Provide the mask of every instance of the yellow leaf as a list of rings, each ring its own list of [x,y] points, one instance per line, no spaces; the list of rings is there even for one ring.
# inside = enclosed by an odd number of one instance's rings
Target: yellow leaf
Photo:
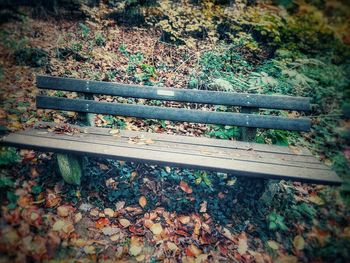
[[[82,218],[82,214],[80,212],[76,214],[75,213],[74,219],[74,223],[78,223]]]
[[[71,233],[75,230],[73,224],[69,222],[66,222],[64,226],[63,225],[62,229],[66,234],[70,234]]]
[[[137,237],[131,237],[129,250],[129,254],[132,256],[138,256],[141,252],[143,248],[143,246],[140,241]]]
[[[245,234],[244,234],[239,238],[238,245],[238,253],[241,255],[245,254],[247,252],[248,246],[247,242],[247,238]]]
[[[174,251],[178,250],[178,246],[174,243],[169,241],[165,244],[167,244],[167,248],[170,250]]]
[[[104,210],[104,214],[110,217],[114,217],[114,211],[110,208],[105,208]]]
[[[159,223],[155,223],[157,224],[153,224],[150,229],[154,235],[159,235],[163,230],[162,225]]]
[[[202,250],[199,249],[196,245],[192,244],[188,246],[185,252],[186,252],[186,255],[190,257],[197,257],[202,254]]]
[[[145,256],[146,255],[142,254],[140,255],[139,255],[135,258],[137,262],[144,262]]]
[[[270,241],[267,241],[268,246],[273,249],[276,250],[279,248],[279,243],[276,242],[272,240],[268,240]]]
[[[63,227],[65,224],[65,222],[63,220],[59,220],[55,222],[53,226],[53,231],[60,231]]]
[[[147,204],[147,198],[146,200],[145,196],[141,196],[139,199],[139,204],[143,209]]]
[[[93,208],[92,210],[91,208],[90,214],[91,216],[96,217],[99,215],[99,210],[97,208]]]
[[[152,220],[146,219],[144,222],[144,226],[150,229],[154,224]]]
[[[69,215],[70,211],[70,209],[71,207],[64,205],[57,207],[57,214],[62,217],[67,217]]]
[[[91,246],[85,246],[84,248],[84,252],[87,254],[95,254],[96,252],[95,251],[95,247],[90,245]]]
[[[318,205],[323,205],[325,204],[324,200],[319,197],[319,196],[314,195],[312,196],[311,196],[308,198],[310,202],[311,202]]]
[[[295,236],[295,237],[293,241],[293,245],[296,250],[303,250],[305,246],[305,242],[304,238],[300,235],[299,235]]]

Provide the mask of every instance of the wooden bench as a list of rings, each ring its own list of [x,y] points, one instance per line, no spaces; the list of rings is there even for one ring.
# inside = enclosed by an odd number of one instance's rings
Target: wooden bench
[[[112,136],[108,128],[70,126],[76,128],[77,132],[72,135],[58,134],[52,130],[33,128],[9,134],[2,138],[1,145],[13,146],[20,148],[27,148],[43,151],[75,154],[121,160],[204,170],[227,173],[237,176],[270,179],[281,179],[320,184],[338,185],[342,182],[335,172],[315,158],[308,149],[259,144],[250,142],[225,140],[208,138],[122,130],[119,137]],[[287,130],[305,132],[310,130],[311,120],[303,117],[293,118],[258,114],[259,109],[269,109],[299,111],[308,111],[310,107],[309,98],[285,96],[279,96],[181,89],[163,87],[145,86],[44,76],[37,76],[37,87],[41,89],[67,91],[85,94],[85,98],[75,99],[42,95],[38,95],[36,99],[37,108],[79,112],[84,114],[91,113],[175,121],[222,125],[238,126],[242,127],[242,139],[252,139],[257,128]],[[93,100],[93,94],[99,94],[132,98],[136,98],[218,105],[233,106],[241,109],[240,113],[197,110],[192,109],[151,106],[135,104],[115,103]],[[46,123],[40,127],[52,127],[58,124]]]

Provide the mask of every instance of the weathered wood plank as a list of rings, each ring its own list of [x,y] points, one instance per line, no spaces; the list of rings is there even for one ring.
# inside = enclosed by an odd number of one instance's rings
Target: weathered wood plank
[[[247,114],[223,112],[210,112],[198,110],[179,109],[151,106],[128,104],[101,102],[77,99],[73,99],[44,96],[37,96],[36,100],[36,104],[38,108],[83,112],[89,112],[94,113],[136,117],[140,118],[157,119],[162,119],[176,121],[185,121],[199,123],[211,124],[232,125],[244,127],[269,128],[274,129],[279,129],[295,131],[310,131],[311,121],[307,118],[303,118],[293,119],[275,116],[271,116],[251,114]]]
[[[100,135],[84,133],[77,134],[73,136],[61,134],[57,134],[43,130],[34,129],[18,132],[18,134],[34,136],[44,138],[55,138],[68,141],[82,141],[86,142],[97,143],[100,145],[111,145],[129,148],[149,149],[157,152],[182,153],[199,156],[210,156],[213,158],[241,160],[260,163],[268,163],[280,165],[319,169],[324,170],[330,170],[329,168],[322,164],[313,157],[314,162],[306,162],[300,158],[301,156],[293,155],[295,156],[287,155],[274,155],[263,153],[258,153],[253,150],[247,150],[249,151],[227,149],[214,146],[202,146],[187,144],[181,144],[181,140],[177,143],[160,141],[154,141],[150,144],[131,144],[129,138]],[[149,138],[145,136],[145,140],[149,140]]]
[[[305,97],[300,97],[277,95],[268,95],[210,91],[181,89],[162,87],[146,86],[107,82],[86,80],[67,78],[44,76],[36,76],[36,79],[38,88],[47,89],[70,91],[127,97],[152,99],[199,103],[223,105],[240,106],[273,109],[280,109],[306,111],[310,110],[310,99]]]
[[[339,185],[342,181],[333,171],[325,170],[276,165],[246,161],[215,158],[204,156],[196,156],[183,153],[177,153],[159,152],[147,149],[133,148],[128,148],[111,145],[101,145],[97,143],[78,141],[66,141],[54,138],[44,138],[13,133],[7,136],[2,140],[1,144],[15,147],[36,149],[42,151],[50,151],[79,154],[129,161],[135,161],[163,165],[167,165],[229,173],[237,176],[241,176],[274,179],[284,179],[305,182],[335,185]]]
[[[289,147],[274,145],[263,144],[248,142],[228,140],[211,138],[203,137],[197,137],[173,134],[159,133],[138,131],[124,130],[120,130],[120,136],[127,138],[132,137],[141,136],[155,140],[160,141],[171,142],[176,143],[180,142],[184,144],[198,145],[206,147],[210,147],[214,146],[231,150],[239,150],[246,151],[253,150],[257,152],[277,154],[290,155],[294,156],[295,155],[301,156],[304,160],[308,162],[312,162],[312,160],[316,160],[312,154],[308,149],[301,147]],[[95,127],[84,127],[68,124],[71,126],[80,129],[81,133],[86,133],[98,135],[103,135],[110,136],[111,128]],[[35,127],[45,126],[54,127],[61,125],[53,122],[40,122],[35,125]]]

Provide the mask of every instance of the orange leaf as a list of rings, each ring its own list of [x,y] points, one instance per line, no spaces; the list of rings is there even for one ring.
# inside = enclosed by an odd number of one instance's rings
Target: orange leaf
[[[96,228],[100,229],[104,227],[109,224],[109,219],[107,218],[100,218],[96,223],[96,225],[95,223]]]
[[[178,218],[181,223],[186,225],[187,224],[190,222],[190,217],[188,216],[181,216]]]
[[[139,203],[142,208],[144,208],[147,204],[147,198],[146,200],[145,196],[141,196],[139,199]]]
[[[202,255],[202,251],[196,246],[192,244],[190,245],[186,248],[186,255],[190,257],[198,257],[201,253]]]
[[[192,192],[192,190],[186,182],[182,181],[180,181],[180,188],[185,192],[188,194],[191,194]]]

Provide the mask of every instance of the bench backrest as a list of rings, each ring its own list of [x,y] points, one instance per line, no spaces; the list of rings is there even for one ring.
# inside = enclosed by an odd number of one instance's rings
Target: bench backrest
[[[239,106],[243,109],[272,109],[302,111],[308,111],[310,108],[310,102],[309,98],[277,95],[267,95],[227,92],[208,91],[149,86],[133,85],[109,82],[82,80],[78,79],[43,76],[37,76],[36,80],[38,88],[44,89],[68,91],[89,94],[96,94],[160,100],[232,106]],[[256,128],[265,128],[300,131],[310,131],[311,121],[307,118],[290,118],[255,114],[224,112],[219,112],[198,110],[179,108],[175,108],[119,103],[102,102],[85,99],[73,99],[58,97],[38,95],[36,101],[37,108],[51,109],[89,113],[104,114],[142,118],[193,122],[198,123],[227,125]]]

